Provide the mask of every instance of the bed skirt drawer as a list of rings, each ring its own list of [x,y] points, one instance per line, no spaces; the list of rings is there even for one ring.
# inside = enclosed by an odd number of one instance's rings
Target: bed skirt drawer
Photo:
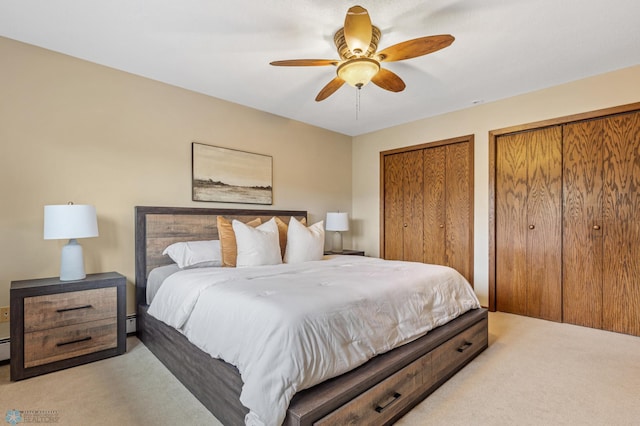
[[[434,384],[441,380],[446,378],[459,369],[468,361],[474,358],[476,354],[485,349],[488,343],[487,320],[484,319],[448,341],[431,352],[432,356],[432,373],[431,382]]]
[[[413,401],[412,396],[420,390],[425,378],[431,377],[431,353],[423,356],[376,385],[351,401],[312,424],[317,426],[383,424],[387,422]]]
[[[56,328],[48,330],[25,333],[24,339],[24,369],[87,354],[118,347],[117,317],[102,320]]]
[[[51,294],[24,298],[24,329],[25,333],[97,320],[115,316],[117,311],[117,287],[104,288]]]

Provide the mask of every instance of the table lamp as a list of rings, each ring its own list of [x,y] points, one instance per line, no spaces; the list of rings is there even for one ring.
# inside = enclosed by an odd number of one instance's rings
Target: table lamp
[[[69,239],[68,243],[62,249],[60,272],[60,281],[80,280],[86,277],[84,266],[82,246],[75,240],[79,238],[98,237],[98,230],[95,206],[87,205],[77,205],[70,203],[66,205],[44,205],[44,239]]]
[[[338,253],[342,253],[343,249],[342,238],[341,232],[349,231],[349,224],[348,213],[344,212],[328,212],[326,216],[326,220],[325,229],[328,231],[335,231],[333,244],[332,251]]]

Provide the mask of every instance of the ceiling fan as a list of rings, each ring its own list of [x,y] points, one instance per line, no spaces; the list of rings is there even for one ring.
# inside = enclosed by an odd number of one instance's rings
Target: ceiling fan
[[[316,96],[315,101],[322,101],[339,89],[345,82],[354,87],[360,89],[370,81],[382,88],[394,92],[399,92],[405,89],[406,85],[398,75],[380,66],[380,62],[390,62],[414,58],[434,52],[449,46],[455,39],[450,35],[438,35],[421,37],[396,44],[377,52],[378,43],[381,36],[380,30],[372,24],[367,10],[360,6],[353,6],[348,11],[345,18],[344,27],[337,31],[334,36],[334,40],[340,59],[300,59],[276,61],[269,63],[275,66],[337,66],[337,76],[326,85]]]

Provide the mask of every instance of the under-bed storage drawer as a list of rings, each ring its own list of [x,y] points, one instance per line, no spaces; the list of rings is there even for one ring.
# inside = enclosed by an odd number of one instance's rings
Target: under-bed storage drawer
[[[432,377],[431,384],[435,383],[444,378],[450,375],[475,356],[479,352],[486,348],[488,342],[487,329],[487,320],[484,319],[458,335],[452,338],[431,352],[432,356]]]
[[[429,353],[410,364],[346,404],[314,423],[317,426],[383,424],[396,415],[412,401],[411,395],[419,391],[425,379],[423,376],[431,377],[430,364],[431,355]]]
[[[326,426],[333,425],[380,425],[387,424],[396,419],[409,408],[435,389],[434,385],[439,384],[461,368],[487,346],[487,319],[485,318],[473,325],[372,387],[360,395],[330,413],[313,424]]]

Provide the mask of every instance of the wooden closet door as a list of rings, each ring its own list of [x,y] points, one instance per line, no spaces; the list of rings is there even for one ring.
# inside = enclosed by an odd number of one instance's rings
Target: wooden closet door
[[[384,255],[385,259],[423,262],[423,161],[421,149],[402,153],[384,156],[384,163]]]
[[[424,230],[424,263],[446,265],[447,261],[445,250],[445,223],[446,219],[445,210],[445,185],[446,147],[442,146],[433,148],[424,149],[424,218],[423,222]]]
[[[403,186],[404,187],[403,238],[403,260],[419,262],[423,262],[424,257],[423,218],[424,190],[423,167],[423,154],[422,150],[417,150],[403,153],[404,161]]]
[[[528,132],[528,184],[527,207],[528,224],[527,243],[527,315],[558,322],[562,321],[562,127],[556,126]]]
[[[495,262],[496,268],[496,309],[500,311],[523,315],[527,315],[527,258],[526,254],[528,226],[527,215],[527,195],[528,191],[527,174],[527,137],[525,132],[501,136],[497,139],[496,148],[495,232],[496,246]]]
[[[563,322],[602,329],[603,308],[603,234],[602,211],[603,171],[603,120],[593,120],[564,125],[563,146],[564,215],[563,226]]]
[[[604,277],[603,282],[603,329],[631,334],[640,335],[640,144],[640,113],[634,112],[603,119],[603,169],[604,173],[603,230]]]
[[[458,143],[446,146],[446,198],[445,219],[446,241],[445,246],[446,265],[452,267],[462,274],[468,281],[472,283],[472,259],[470,255],[473,251],[472,244],[471,226],[473,218],[472,211],[472,203],[470,197],[471,163],[470,159],[472,146],[468,143]]]
[[[560,126],[501,136],[497,139],[496,166],[496,304],[497,310],[557,321],[561,321],[562,257],[561,245],[562,235],[562,135]]]
[[[403,153],[384,156],[384,163],[383,167],[384,177],[384,258],[391,260],[403,260],[404,206],[404,195],[403,180],[404,166]]]

